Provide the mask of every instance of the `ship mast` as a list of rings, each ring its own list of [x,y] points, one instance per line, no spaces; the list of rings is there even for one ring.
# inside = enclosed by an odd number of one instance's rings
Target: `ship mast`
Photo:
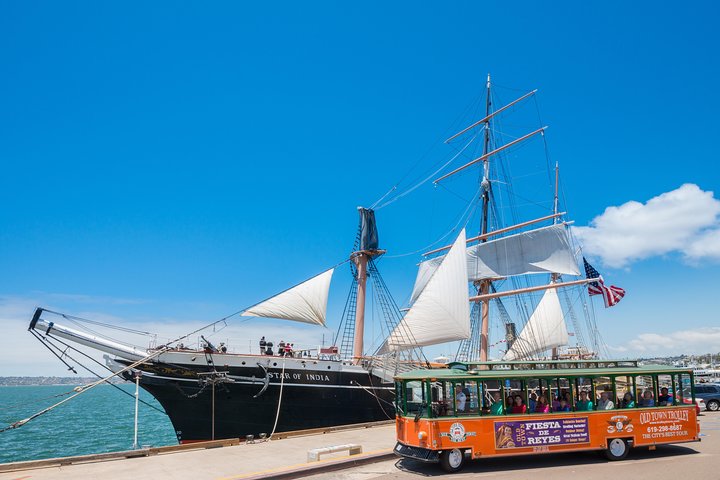
[[[354,339],[353,344],[353,359],[355,363],[359,363],[363,355],[364,343],[364,320],[366,299],[367,269],[368,260],[372,257],[370,252],[359,251],[355,253],[354,261],[357,268],[357,289]]]
[[[363,357],[364,343],[364,322],[367,286],[368,263],[371,259],[386,252],[378,248],[378,238],[374,214],[374,210],[357,207],[360,214],[360,233],[358,250],[351,255],[351,259],[357,267],[357,285],[355,319],[355,327],[353,341],[353,362],[360,363]]]
[[[558,193],[559,175],[559,166],[556,161],[555,170],[555,186],[553,204],[553,213],[557,215],[558,209],[558,201],[559,197]],[[554,360],[558,359],[558,347],[553,347],[551,353],[551,358]],[[558,283],[559,275],[553,273],[551,276],[551,283]],[[558,222],[558,219],[556,216],[553,220],[554,225]]]
[[[491,86],[491,77],[488,73],[486,87],[486,112],[485,117],[462,130],[449,138],[446,143],[480,125],[484,125],[484,138],[482,155],[448,173],[441,176],[433,182],[437,183],[460,172],[477,163],[482,162],[483,166],[482,180],[480,184],[481,188],[482,211],[480,235],[467,241],[477,240],[481,242],[487,242],[489,225],[489,211],[491,186],[490,173],[490,157],[495,155],[544,131],[546,127],[540,128],[495,149],[491,149],[490,120],[498,114],[525,99],[535,94],[537,90],[531,91],[492,113]],[[479,353],[480,361],[487,361],[489,340],[488,336],[489,328],[489,302],[492,297],[489,296],[492,283],[492,279],[484,279],[473,283],[478,290],[478,295],[470,299],[481,303],[481,327]],[[432,253],[449,248],[449,246],[434,250]],[[555,212],[550,218],[555,218],[559,214]]]
[[[482,197],[482,215],[480,236],[487,235],[488,225],[489,194],[491,186],[489,176],[489,161],[483,162],[483,177],[481,181]],[[485,299],[481,301],[481,324],[480,347],[479,357],[481,361],[487,361],[488,352],[489,312],[489,299]],[[486,119],[484,132],[483,155],[485,157],[490,150],[490,130],[489,125],[491,104],[491,80],[489,72],[487,77],[486,108]],[[486,295],[489,293],[491,282],[490,280],[483,280],[479,282],[478,291],[479,295]],[[487,242],[486,238],[482,238],[480,242]]]

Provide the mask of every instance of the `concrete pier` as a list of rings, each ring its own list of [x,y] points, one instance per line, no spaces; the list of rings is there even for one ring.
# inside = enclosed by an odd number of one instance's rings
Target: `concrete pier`
[[[222,479],[289,478],[340,468],[346,468],[393,457],[392,450],[395,444],[395,431],[394,422],[377,422],[359,427],[339,427],[276,435],[272,440],[248,443],[232,440],[209,442],[204,445],[188,445],[141,450],[111,454],[94,455],[8,464],[0,464],[0,480],[61,480],[65,479],[82,480],[94,480],[105,478],[134,480],[148,478],[172,478],[178,480]],[[362,454],[350,455],[348,450],[325,454],[321,461],[307,462],[308,450],[347,444],[358,444],[362,446]]]

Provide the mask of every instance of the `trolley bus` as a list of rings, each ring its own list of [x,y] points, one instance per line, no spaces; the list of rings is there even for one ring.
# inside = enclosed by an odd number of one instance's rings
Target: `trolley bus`
[[[695,404],[693,370],[665,366],[639,366],[637,361],[611,360],[561,361],[536,361],[452,363],[447,368],[410,371],[395,377],[397,443],[394,450],[397,455],[426,462],[438,462],[446,472],[458,472],[468,459],[498,456],[593,450],[604,451],[609,460],[622,460],[633,446],[654,449],[656,445],[699,441],[699,426]]]

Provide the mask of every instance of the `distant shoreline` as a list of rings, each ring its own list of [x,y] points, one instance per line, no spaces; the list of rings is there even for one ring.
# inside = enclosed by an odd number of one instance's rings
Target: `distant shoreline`
[[[23,377],[0,377],[0,386],[78,386],[96,382],[98,379],[94,377],[46,377],[42,376],[34,377]],[[125,383],[123,380],[117,379],[113,379],[110,383]]]

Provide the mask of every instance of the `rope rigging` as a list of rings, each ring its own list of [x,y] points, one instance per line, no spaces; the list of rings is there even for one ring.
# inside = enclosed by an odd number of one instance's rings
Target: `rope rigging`
[[[350,384],[354,384],[360,388],[367,393],[375,398],[381,410],[386,417],[390,420],[394,419],[394,416],[391,416],[385,409],[382,404],[383,403],[387,404],[394,409],[394,405],[393,403],[383,399],[373,392],[357,382],[357,381],[353,380]],[[372,379],[368,371],[368,377],[372,385]]]
[[[472,111],[472,115],[475,116],[479,108],[481,96],[479,95],[469,103],[457,116],[444,132],[440,135],[434,141],[430,143],[430,147],[417,159],[400,179],[383,195],[377,200],[371,204],[371,209],[376,210],[383,207],[375,207],[393,192],[397,190],[400,184],[407,179],[410,175],[429,155],[438,145],[442,143],[443,139],[447,138],[448,133],[454,131],[462,119],[467,117]],[[428,171],[441,162],[439,161],[433,163],[430,167],[416,177],[417,178],[409,183],[413,185],[426,176]]]
[[[379,210],[387,206],[404,197],[434,178],[434,177],[448,166],[464,153],[467,148],[472,144],[477,137],[476,133],[459,151],[444,164],[418,183],[374,209]]]
[[[389,289],[380,275],[377,275],[378,290],[384,297],[383,303],[386,307],[388,312],[388,318],[392,318],[394,320],[386,325],[390,328],[395,329],[402,324],[402,313],[389,291]],[[416,343],[413,334],[409,329],[405,328],[402,334],[407,336],[413,343]],[[418,350],[418,360],[423,361],[427,364],[428,360],[420,347]],[[409,354],[412,358],[413,350],[415,349],[410,349]],[[372,268],[376,268],[374,264]],[[392,311],[392,317],[390,314]]]
[[[426,245],[419,249],[412,252],[394,255],[385,255],[385,258],[399,258],[426,252],[442,242],[454,233],[459,231],[461,225],[467,225],[479,206],[479,204],[476,200],[477,194],[479,194],[481,187],[478,187],[476,194],[471,200],[467,201],[467,205],[464,211],[460,214],[456,223],[442,235],[430,244]]]
[[[90,356],[57,338],[53,339],[63,345],[65,349],[62,354],[93,375],[98,378],[103,378],[102,376],[72,357],[67,352],[68,349],[78,353],[101,366],[103,368],[112,373],[112,370],[95,359]],[[48,348],[52,347],[59,352],[62,350],[47,337],[43,336],[32,330],[32,334],[43,344]],[[124,390],[114,383],[108,382],[108,384],[134,400],[134,395],[131,393]],[[165,411],[149,403],[144,400],[140,399],[139,402],[161,413],[165,414]],[[71,391],[61,395],[65,395],[71,393]],[[77,372],[73,370],[73,372],[77,374]]]
[[[142,335],[153,335],[152,333],[111,324],[96,321],[72,315],[66,314],[59,312],[43,308],[43,311],[60,316],[70,321],[86,323],[105,327],[129,333],[132,333]]]

